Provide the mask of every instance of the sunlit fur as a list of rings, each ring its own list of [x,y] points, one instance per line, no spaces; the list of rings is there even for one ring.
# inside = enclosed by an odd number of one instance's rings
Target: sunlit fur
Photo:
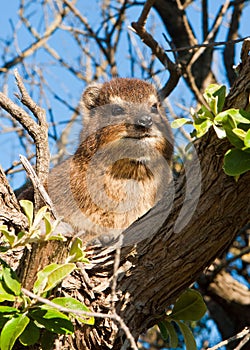
[[[117,78],[105,83],[93,85],[87,88],[83,94],[82,103],[84,117],[80,143],[73,157],[67,160],[52,171],[49,180],[49,192],[60,214],[78,230],[84,231],[86,239],[108,233],[118,234],[155,205],[166,189],[171,179],[172,136],[165,114],[161,106],[155,89],[152,85],[141,80],[134,79]],[[145,127],[138,125],[138,120],[146,115],[152,118],[152,125]]]

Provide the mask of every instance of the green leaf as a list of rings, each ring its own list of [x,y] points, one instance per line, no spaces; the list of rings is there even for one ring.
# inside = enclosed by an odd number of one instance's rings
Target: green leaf
[[[217,108],[217,112],[216,114],[221,112],[223,108],[225,102],[226,94],[226,86],[222,85],[223,86],[219,86],[219,88],[214,91],[214,95],[218,97]]]
[[[227,118],[230,117],[234,120],[235,124],[235,128],[239,123],[248,124],[250,124],[250,113],[246,112],[242,110],[236,109],[229,109],[220,113],[215,117],[214,121],[218,124],[222,124],[223,122],[227,122]]]
[[[50,332],[51,331],[44,330],[41,335],[41,344],[42,350],[49,350],[53,349],[54,342],[56,337],[54,333]]]
[[[226,133],[226,135],[231,144],[237,148],[241,148],[240,149],[244,146],[244,142],[236,135],[237,134],[232,131],[238,128],[237,127],[237,126],[233,119],[229,116],[228,117],[226,122],[223,122],[223,127]]]
[[[174,307],[171,314],[170,315],[171,319],[178,320],[185,320],[196,321],[200,319],[205,313],[207,309],[205,304],[201,295],[198,291],[191,289],[187,289],[177,300],[174,305]]]
[[[25,314],[21,314],[15,317],[14,317],[8,321],[7,321],[2,330],[1,334],[0,345],[0,349],[3,350],[11,350],[13,347],[17,339],[22,333],[24,331],[30,320],[29,319]]]
[[[43,270],[38,272],[38,277],[34,285],[34,293],[43,293],[54,288],[57,285],[76,268],[75,264],[73,263],[69,263],[65,264],[53,264],[46,266]]]
[[[232,149],[228,151],[227,152],[224,157],[224,163],[223,167],[226,174],[232,176],[237,176],[242,174],[249,170],[250,170],[250,153],[244,151],[239,149]]]
[[[213,122],[209,119],[199,119],[197,118],[193,124],[196,130],[196,135],[198,138],[203,136],[209,129],[213,124]]]
[[[20,295],[21,291],[21,285],[19,281],[18,280],[17,276],[13,270],[10,267],[6,266],[3,269],[3,279],[6,285],[16,296]]]
[[[213,123],[213,127],[216,133],[218,138],[221,139],[225,138],[226,137],[226,133],[224,129],[221,127],[219,127],[214,124]]]
[[[169,334],[165,324],[166,324],[166,321],[162,321],[158,323],[158,325],[161,335],[164,340],[167,340],[169,338]]]
[[[49,235],[52,231],[53,226],[52,226],[50,213],[48,212],[44,214],[44,221],[45,225],[46,235]]]
[[[246,133],[244,141],[244,143],[246,147],[250,148],[250,128]]]
[[[179,128],[186,124],[192,124],[191,120],[187,118],[179,118],[175,120],[171,123],[171,127],[174,128]]]
[[[204,95],[203,93],[204,98],[209,106],[211,110],[215,117],[219,112],[223,111],[222,110],[224,105],[226,94],[226,87],[222,85],[223,86],[216,84],[210,84],[205,90]]]
[[[212,96],[212,94],[208,100],[209,108],[210,106],[212,113],[213,111],[214,116],[218,114],[218,108],[217,110],[218,104],[218,97],[216,96]]]
[[[14,230],[12,231],[8,230],[8,227],[5,225],[1,225],[0,228],[0,232],[2,232],[5,237],[10,245],[13,245],[14,241],[15,243],[16,237]]]
[[[40,208],[36,215],[35,216],[32,227],[32,229],[36,229],[40,223],[44,218],[45,213],[46,213],[48,208],[46,207],[48,206],[43,206],[45,207]]]
[[[158,324],[158,325],[160,329],[163,339],[166,340],[169,338],[169,346],[172,348],[176,348],[178,345],[178,336],[174,327],[171,322],[165,321],[163,321]]]
[[[186,346],[186,350],[197,350],[197,348],[195,340],[193,335],[189,327],[184,323],[179,321],[175,321],[178,325],[180,329],[182,334],[183,334],[184,340]]]
[[[67,260],[67,262],[75,262],[79,261],[87,263],[89,263],[89,261],[86,257],[85,259],[85,253],[83,250],[83,244],[81,239],[77,237],[78,238],[75,238],[71,245],[69,253],[69,257]]]
[[[0,313],[4,313],[6,314],[13,313],[17,313],[20,311],[14,307],[6,306],[0,306]]]
[[[59,334],[71,334],[74,332],[74,328],[72,323],[66,315],[60,312],[55,309],[50,309],[46,310],[46,306],[42,306],[41,308],[33,310],[30,312],[30,316],[37,322],[51,332]]]
[[[53,271],[52,271],[48,277],[48,280],[47,285],[45,289],[45,291],[47,291],[54,288],[57,285],[66,277],[76,268],[76,265],[73,263],[68,263],[66,264],[58,265],[58,267]]]
[[[37,343],[40,337],[40,331],[39,329],[32,320],[31,320],[19,338],[20,343],[25,346],[28,346],[33,345]]]
[[[222,86],[217,84],[210,84],[205,90],[204,97],[214,114],[215,115],[216,115],[222,111],[224,105],[226,94],[226,88],[223,84]]]
[[[4,253],[9,250],[9,247],[4,246],[0,246],[0,252]]]
[[[20,202],[19,202],[24,211],[24,212],[28,219],[29,225],[30,227],[32,224],[33,220],[34,210],[33,203],[31,201],[25,200],[20,200]]]
[[[214,115],[209,111],[211,110],[208,110],[206,106],[202,105],[198,112],[198,113],[193,115],[194,120],[196,121],[196,119],[201,119],[205,120],[208,119],[212,121],[214,120]]]
[[[22,231],[18,232],[18,236],[17,234],[18,240],[19,240],[23,238],[27,233],[28,232]]]
[[[16,296],[12,294],[11,294],[8,292],[10,291],[5,289],[7,288],[5,284],[1,279],[0,284],[0,302],[9,301],[13,301],[13,303],[16,299]]]
[[[69,297],[59,297],[52,300],[50,300],[56,304],[69,309],[77,311],[90,312],[91,312],[90,309],[81,302],[73,298]],[[89,325],[94,325],[95,321],[94,317],[87,316],[83,315],[80,315],[72,314],[78,321]]]
[[[47,283],[48,278],[49,274],[55,270],[58,266],[58,264],[54,263],[49,265],[48,265],[42,270],[37,273],[37,279],[34,284],[33,291],[36,294],[42,293],[44,290]]]
[[[246,132],[243,130],[239,128],[236,128],[232,129],[232,132],[240,139],[244,141],[244,140],[246,136]]]

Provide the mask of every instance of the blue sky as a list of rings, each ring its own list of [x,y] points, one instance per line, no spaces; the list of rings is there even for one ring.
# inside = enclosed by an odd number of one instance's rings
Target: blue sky
[[[43,70],[46,80],[53,92],[48,91],[46,96],[56,121],[63,121],[69,119],[72,112],[56,99],[53,93],[55,93],[61,98],[69,101],[73,108],[76,106],[79,100],[84,87],[84,83],[75,78],[71,73],[55,64],[49,55],[41,48],[35,56],[26,61],[32,64],[32,60],[36,59],[37,65],[37,70]],[[5,2],[4,8],[0,13],[0,20],[1,24],[0,37],[0,66],[4,60],[8,60],[16,54],[15,49],[22,50],[29,46],[35,40],[28,31],[18,23],[17,13],[19,1],[10,0]],[[71,63],[79,70],[79,63],[75,57],[77,48],[70,36],[63,31],[58,30],[48,42],[66,61]],[[18,154],[22,151],[18,141],[13,133],[5,135],[1,134],[1,123],[0,126],[0,147],[2,151],[0,155],[0,162],[6,170],[14,161],[18,160]],[[138,6],[129,10],[129,20],[124,25],[125,30],[120,45],[118,60],[119,75],[130,76],[127,46],[127,32],[126,28],[130,23],[130,21],[136,20],[142,8]],[[190,107],[195,101],[186,86],[182,79],[173,94],[170,97],[170,101],[176,112],[182,115],[186,113],[183,109],[179,109],[178,104]],[[82,0],[77,2],[77,6],[81,12],[88,20],[95,30],[100,25],[99,15],[99,1],[95,0],[90,1]],[[189,19],[192,24],[197,37],[201,40],[201,30],[200,1],[195,1],[188,9],[188,15]],[[218,47],[214,56],[214,70],[218,78],[220,83],[226,83],[223,64],[220,59],[221,57],[222,47]],[[160,43],[167,48],[167,46],[162,34],[165,30],[161,23],[157,18],[157,14],[153,11],[148,23],[148,29],[153,23],[153,19],[156,19],[156,24],[154,31],[154,35]],[[248,2],[240,23],[240,27],[239,32],[241,36],[245,36],[249,34],[250,7]],[[16,39],[12,46],[12,50],[7,53],[3,53],[3,40],[11,39],[13,26],[18,28]],[[213,22],[215,13],[224,1],[219,1],[209,0],[210,24]],[[8,77],[7,82],[9,97],[15,101],[14,92],[16,91],[13,74]],[[36,15],[29,17],[30,21],[34,24],[37,30],[43,28],[43,24],[41,21],[41,12]],[[227,30],[226,19],[220,29],[219,34],[216,40],[225,40],[225,34]],[[150,61],[151,54],[149,49],[143,48],[142,50],[144,57]],[[166,82],[169,73],[166,71],[160,74],[160,82]],[[13,186],[18,186],[20,182],[20,176],[16,176],[11,179]],[[237,53],[235,63],[239,62],[241,43],[236,44]],[[37,2],[30,1],[28,9],[30,13],[36,8]],[[96,47],[90,43],[90,50],[98,57]],[[17,66],[21,75],[26,79],[25,73],[20,66]],[[133,37],[139,48],[141,44],[139,39],[135,36]],[[34,89],[32,95],[36,101],[38,90]],[[58,134],[63,129],[65,124],[57,126]],[[0,76],[0,85],[6,82],[1,74]],[[138,67],[134,74],[139,77],[141,73]],[[161,65],[157,63],[156,67],[162,69]],[[50,145],[54,146],[52,140]]]
[[[85,84],[78,80],[70,73],[64,69],[53,65],[53,61],[43,49],[36,53],[39,64],[37,68],[43,70],[46,77],[46,81],[57,94],[62,98],[68,99],[73,107],[77,105]],[[6,55],[3,51],[3,40],[11,39],[12,27],[18,26],[17,18],[18,3],[20,2],[16,0],[4,1],[4,5],[0,13],[0,21],[1,25],[0,36],[0,66],[5,58],[9,59],[15,54],[14,50]],[[1,134],[2,121],[0,119],[0,163],[6,169],[13,163],[11,162],[18,160],[19,153],[22,152],[19,142],[14,133]],[[71,62],[77,69],[80,62],[74,61],[76,49],[75,45],[69,36],[59,30],[48,43],[54,48],[64,57],[66,61]],[[170,101],[177,111],[181,114],[185,114],[185,111],[178,108],[177,103],[189,107],[195,102],[192,96],[188,90],[185,83],[181,80],[178,87],[170,97]],[[87,17],[91,25],[96,29],[99,24],[98,18],[99,4],[98,0],[80,0],[77,5],[83,15]],[[54,97],[52,93],[48,91],[47,96],[52,109],[55,120],[59,121],[68,120],[72,112],[70,111]],[[195,1],[193,5],[189,7],[188,12],[189,18],[192,23],[197,35],[201,39],[201,34],[200,1]],[[126,43],[126,31],[121,42],[119,60],[119,69],[125,77],[129,75],[129,65],[127,48]],[[220,83],[227,83],[225,77],[223,64],[220,60],[221,57],[222,47],[218,47],[214,57],[214,69],[219,79]],[[17,47],[22,50],[34,41],[29,32],[21,26],[18,30],[17,35]],[[250,6],[248,1],[247,6],[242,17],[240,24],[239,32],[241,36],[245,36],[250,35],[250,28],[249,24],[250,14]],[[15,101],[14,92],[15,90],[13,73],[11,74],[7,81],[9,97]],[[224,1],[209,0],[211,18],[210,16],[210,23],[212,23],[214,13]],[[166,31],[159,21],[155,31],[155,36],[162,44],[166,46],[162,33]],[[11,183],[14,187],[18,187],[24,180],[24,173],[14,177],[10,177]],[[221,27],[217,41],[224,40],[227,29],[226,21],[224,21]],[[139,15],[141,8],[136,7],[129,11],[129,16],[131,20],[135,20]],[[216,328],[212,327],[212,343],[218,342],[218,335]],[[237,51],[235,63],[239,62],[240,55],[241,43],[235,45]],[[144,55],[150,60],[151,54],[149,50],[145,48],[143,51]],[[167,79],[169,73],[165,72],[160,75],[161,82]],[[1,91],[5,82],[4,77],[0,75]],[[38,20],[37,27],[42,26],[42,23],[39,24],[39,16],[33,18],[33,21]],[[64,128],[64,124],[57,127],[59,133]],[[34,89],[33,94],[35,101],[38,92]],[[140,78],[140,70],[136,69],[136,75]],[[23,72],[19,65],[19,72],[26,78]],[[36,6],[36,2],[31,3],[30,11],[32,10],[32,6]],[[139,44],[139,39],[135,37],[136,42]],[[153,13],[153,17],[157,18],[156,13]],[[148,26],[154,22],[150,20]],[[54,146],[53,142],[51,142],[52,149]],[[91,47],[94,53],[96,49]],[[27,61],[32,62],[33,58]],[[162,68],[160,64],[157,67]],[[77,127],[79,130],[79,123]]]

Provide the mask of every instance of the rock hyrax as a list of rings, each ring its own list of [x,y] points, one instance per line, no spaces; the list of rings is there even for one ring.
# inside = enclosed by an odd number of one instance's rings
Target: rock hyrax
[[[115,237],[155,205],[162,196],[172,178],[171,161],[173,149],[172,134],[164,111],[160,104],[156,89],[151,84],[138,79],[116,78],[108,82],[89,86],[82,95],[83,119],[83,128],[80,138],[79,145],[74,155],[52,170],[48,183],[48,192],[59,214],[78,231],[82,231],[83,240],[93,238],[111,233]]]

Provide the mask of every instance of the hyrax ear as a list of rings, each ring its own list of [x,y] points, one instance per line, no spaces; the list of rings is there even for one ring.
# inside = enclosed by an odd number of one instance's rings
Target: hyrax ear
[[[102,84],[94,84],[87,87],[82,96],[82,101],[83,107],[89,110],[90,110],[98,106],[100,101],[100,93],[102,86]]]

